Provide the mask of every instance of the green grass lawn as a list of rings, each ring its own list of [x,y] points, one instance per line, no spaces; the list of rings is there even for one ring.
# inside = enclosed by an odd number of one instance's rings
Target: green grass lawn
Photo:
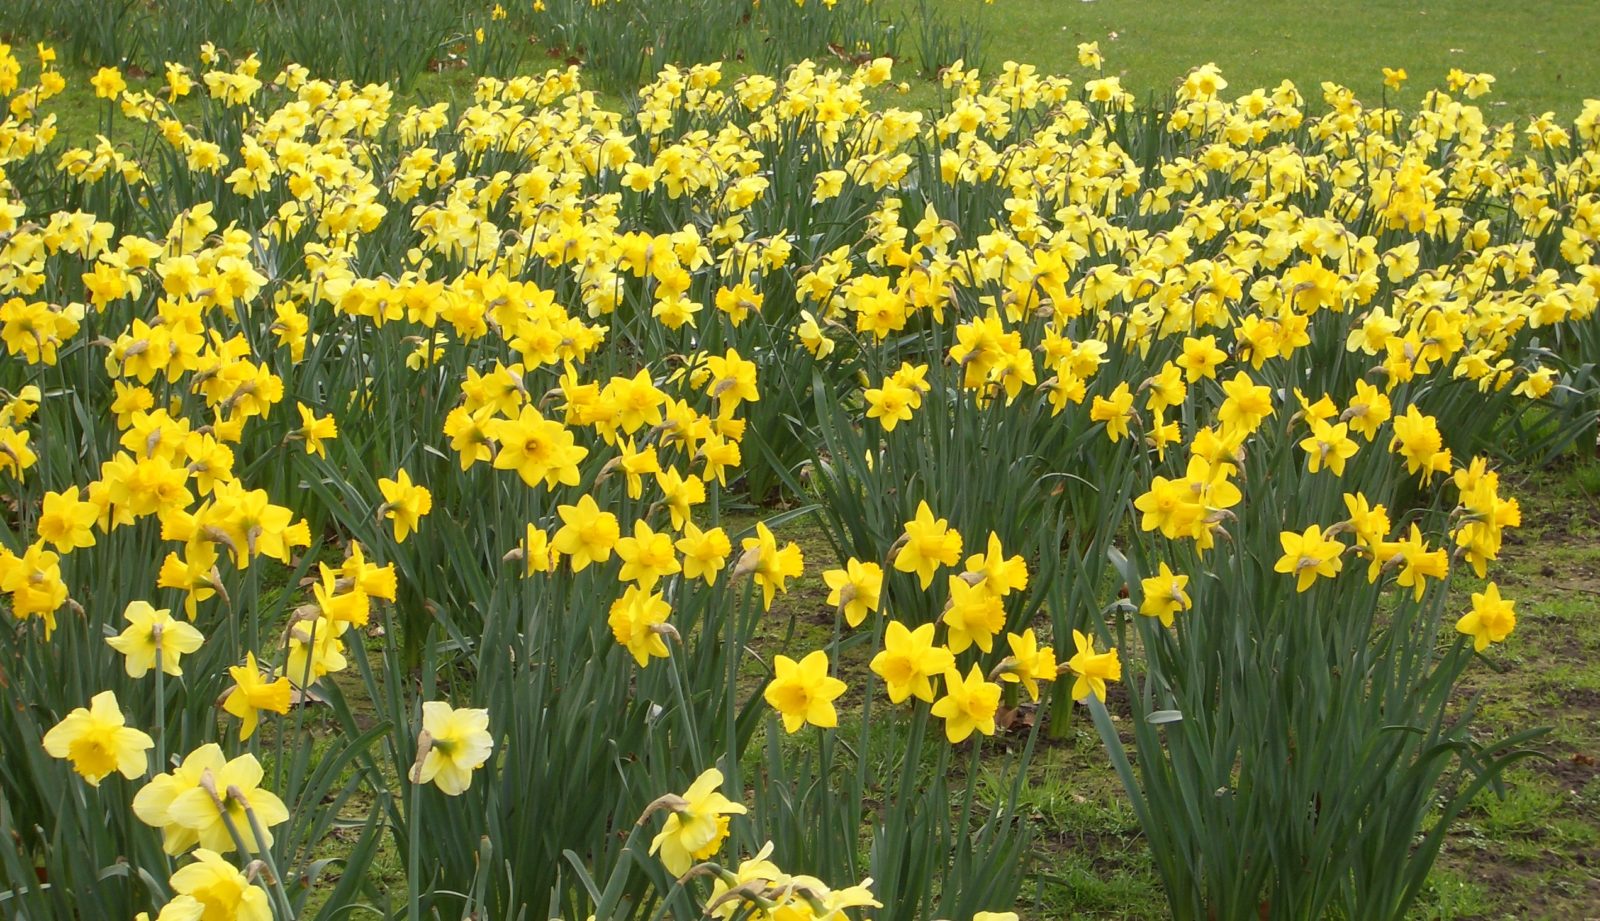
[[[1411,81],[1398,97],[1402,105],[1416,101],[1427,87],[1440,86],[1450,68],[1496,75],[1494,92],[1480,101],[1493,113],[1516,119],[1550,110],[1570,120],[1586,98],[1600,97],[1600,55],[1594,51],[1600,30],[1600,4],[1586,0],[1348,0],[1339,4],[1281,0],[1001,0],[984,7],[971,0],[931,0],[931,7],[952,19],[976,15],[988,34],[990,67],[1009,59],[1035,64],[1041,71],[1082,74],[1075,55],[1078,42],[1097,42],[1106,60],[1104,74],[1119,75],[1125,86],[1139,95],[1168,93],[1191,67],[1213,61],[1239,93],[1292,79],[1310,99],[1323,81],[1334,81],[1355,89],[1360,97],[1374,105],[1382,97],[1381,67],[1405,67]]]
[[[1544,756],[1511,772],[1504,799],[1484,794],[1453,833],[1436,873],[1436,894],[1460,898],[1457,911],[1434,913],[1447,917],[1586,919],[1600,917],[1600,724],[1600,536],[1600,460],[1591,457],[1552,471],[1512,471],[1506,479],[1522,502],[1524,527],[1509,534],[1500,565],[1490,572],[1507,596],[1518,599],[1518,629],[1503,651],[1489,659],[1495,667],[1471,670],[1463,692],[1481,694],[1485,732],[1505,733],[1533,726],[1549,726],[1552,732],[1537,744]],[[1458,589],[1464,607],[1469,586]]]
[[[1315,105],[1324,80],[1347,85],[1371,105],[1384,100],[1381,67],[1405,68],[1411,79],[1399,93],[1389,92],[1390,103],[1412,107],[1429,87],[1442,86],[1449,69],[1491,73],[1498,79],[1491,94],[1478,100],[1493,121],[1520,120],[1548,111],[1570,121],[1587,98],[1600,98],[1600,56],[1592,51],[1600,26],[1600,2],[1589,0],[1406,0],[1353,0],[1333,5],[1279,0],[994,0],[878,0],[884,19],[918,18],[919,3],[954,30],[963,22],[976,22],[985,38],[984,64],[991,74],[1007,59],[1030,63],[1042,71],[1069,74],[1081,81],[1095,75],[1077,63],[1077,44],[1097,41],[1106,61],[1102,75],[1115,75],[1141,99],[1167,95],[1192,67],[1209,62],[1219,66],[1230,84],[1229,96],[1291,79]],[[92,139],[103,105],[94,100],[86,82],[93,69],[62,62],[70,81],[66,105],[58,106],[65,139]],[[423,74],[405,100],[471,99],[472,78],[462,70]],[[915,78],[915,36],[902,35],[897,76],[914,84],[909,96],[885,99],[886,105],[923,106],[935,99],[932,83]],[[522,60],[525,71],[538,72],[557,64],[532,37]],[[24,49],[43,36],[4,36]],[[160,89],[158,79],[131,80],[135,88]],[[748,71],[748,65],[729,61],[730,76]],[[621,107],[621,98],[607,94],[607,101]]]

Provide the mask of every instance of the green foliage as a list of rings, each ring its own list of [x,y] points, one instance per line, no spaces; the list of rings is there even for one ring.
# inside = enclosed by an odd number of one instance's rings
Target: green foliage
[[[156,740],[155,768],[207,742],[259,755],[292,814],[261,863],[278,914],[664,917],[701,914],[722,864],[676,880],[645,851],[659,798],[716,765],[752,815],[732,824],[728,864],[772,841],[785,869],[842,884],[872,876],[885,918],[961,918],[1016,902],[1036,839],[1029,787],[1041,745],[1072,736],[1069,684],[1026,704],[1008,687],[1002,733],[949,745],[927,701],[890,709],[870,668],[884,621],[941,624],[989,537],[1027,563],[1030,586],[1006,597],[996,650],[959,652],[959,672],[1014,675],[1003,633],[1033,630],[1070,672],[1076,630],[1125,655],[1131,761],[1106,701],[1089,705],[1177,917],[1402,917],[1429,893],[1429,870],[1454,822],[1520,758],[1527,733],[1485,744],[1455,694],[1476,658],[1452,631],[1451,578],[1398,586],[1389,540],[1339,546],[1347,571],[1300,593],[1275,565],[1283,534],[1318,522],[1343,535],[1346,491],[1383,503],[1445,553],[1483,513],[1446,479],[1403,472],[1394,422],[1366,435],[1344,474],[1308,471],[1311,400],[1327,394],[1334,419],[1379,374],[1394,404],[1433,416],[1458,468],[1494,446],[1543,459],[1593,437],[1595,320],[1514,326],[1492,348],[1504,370],[1468,380],[1442,306],[1370,356],[1349,345],[1364,320],[1413,286],[1375,267],[1410,240],[1427,271],[1479,270],[1487,294],[1527,297],[1575,274],[1555,223],[1525,220],[1487,194],[1449,201],[1474,237],[1391,224],[1372,174],[1334,183],[1327,154],[1299,177],[1199,166],[1221,144],[1194,111],[1019,90],[1026,74],[1007,70],[977,128],[958,127],[978,107],[963,87],[932,112],[875,111],[862,98],[870,78],[794,68],[793,118],[721,90],[713,69],[666,70],[624,116],[601,110],[568,73],[479,86],[483,104],[427,132],[416,109],[391,120],[388,88],[318,85],[318,167],[249,184],[193,164],[202,139],[235,156],[268,131],[258,111],[215,98],[193,100],[183,143],[113,115],[104,128],[138,157],[145,175],[86,178],[57,149],[6,164],[22,213],[17,240],[43,236],[36,294],[55,305],[89,303],[89,255],[61,245],[56,211],[91,211],[124,233],[171,241],[145,292],[90,308],[55,362],[0,366],[6,400],[37,385],[45,408],[28,430],[41,455],[8,495],[0,542],[12,554],[31,544],[45,491],[82,485],[139,443],[112,425],[109,350],[176,297],[184,224],[211,206],[203,246],[232,246],[261,273],[250,295],[209,304],[195,351],[237,342],[264,379],[209,401],[223,360],[148,379],[154,396],[196,434],[226,425],[232,404],[275,388],[282,406],[237,433],[233,474],[305,525],[310,545],[276,563],[229,534],[184,538],[185,507],[99,532],[63,564],[73,600],[48,643],[37,618],[0,631],[0,673],[23,689],[17,718],[0,725],[0,853],[7,913],[33,918],[128,917],[171,896],[159,833],[127,813],[136,786],[117,775],[93,788],[39,749],[44,732],[97,691],[111,688]],[[673,612],[667,655],[641,667],[618,642],[622,560],[541,570],[529,529],[559,530],[562,507],[583,498],[662,533],[679,511],[658,485],[631,487],[618,442],[659,451],[672,469],[705,470],[695,444],[730,432],[744,454],[730,483],[706,474],[698,521],[733,526],[735,510],[787,502],[768,527],[816,515],[837,558],[882,563],[885,599],[866,629],[847,631],[837,610],[824,648],[858,693],[842,729],[783,736],[761,697],[770,676],[755,558],[710,583],[678,573],[650,585]],[[652,6],[553,7],[571,48],[618,64],[608,78],[631,88],[641,67],[718,58],[735,42],[775,32],[845,48],[909,39],[859,11],[704,3],[688,23]],[[1189,437],[1217,423],[1227,392],[1202,375],[1164,410],[1146,403],[1183,336],[1159,333],[1150,291],[1171,282],[1170,317],[1205,306],[1236,318],[1174,329],[1214,328],[1229,364],[1268,392],[1274,414],[1207,461],[1213,477],[1245,488],[1245,502],[1200,508],[1209,549],[1155,534],[1135,504],[1157,477],[1184,477],[1202,448],[1164,440],[1163,418]],[[358,545],[398,574],[399,594],[345,641],[353,675],[321,682],[249,743],[215,709],[246,651],[282,665],[344,559]],[[631,424],[557,423],[585,452],[575,478],[521,479],[447,436],[471,380],[504,372],[497,402],[576,420],[584,382],[647,381],[671,412]],[[365,20],[353,6],[260,5],[285,55],[378,74],[419,72],[458,22],[471,68],[510,74],[518,57],[492,17],[418,7],[387,55],[349,56]],[[132,599],[182,609],[185,591],[161,584],[161,541],[225,546],[198,621],[209,639],[177,679],[131,680],[104,641]],[[416,780],[424,701],[486,709],[494,756],[459,798]],[[928,587],[893,565],[922,502],[961,533],[965,547]],[[387,522],[379,480],[403,469],[432,489],[434,509],[410,540]],[[1311,120],[1295,109],[1251,152],[1339,149],[1336,117]],[[1189,574],[1192,603],[1171,629],[1137,611],[1161,562]],[[1408,151],[1427,173],[1451,174],[1457,152],[1418,141],[1427,124],[1382,121],[1370,143]],[[926,378],[916,410],[892,428],[868,410],[874,389],[909,365]],[[1483,826],[1512,835],[1554,811],[1548,794],[1487,806]],[[709,359],[750,360],[761,396],[726,409]],[[1325,263],[1348,295],[1305,309],[1288,271]],[[1289,211],[1341,219],[1335,240],[1263,240]],[[921,65],[929,73],[972,53],[922,16]],[[878,284],[913,316],[888,331],[852,303]],[[1269,197],[1275,210],[1244,237],[1221,234],[1223,208]],[[338,419],[340,431],[317,456],[291,403]],[[405,867],[404,894],[365,881],[385,850]],[[662,319],[668,277],[700,311],[691,323]],[[757,275],[762,302],[742,317],[720,295]],[[1306,339],[1273,354],[1261,326],[1298,320]],[[649,163],[701,170],[692,182],[666,168],[638,192],[625,168]],[[535,312],[554,304],[563,323],[540,358]],[[900,244],[947,233],[962,262]],[[837,122],[809,115],[812,93],[838,95]],[[1040,195],[1059,253],[1025,219]],[[603,347],[574,361],[567,348],[603,324]],[[1543,367],[1558,384],[1549,396],[1517,392]],[[833,198],[814,191],[831,170],[849,180]],[[799,333],[810,311],[829,355]],[[355,841],[333,857],[324,845],[337,830]],[[1031,160],[1051,145],[1069,168]],[[1190,283],[1242,251],[1233,270]],[[669,250],[680,277],[651,264]],[[1165,265],[1155,243],[1185,247]],[[588,284],[607,260],[610,288]]]

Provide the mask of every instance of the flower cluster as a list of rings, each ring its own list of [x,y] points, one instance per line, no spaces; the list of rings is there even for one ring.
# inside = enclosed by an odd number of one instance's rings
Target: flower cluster
[[[41,685],[22,708],[46,723],[4,732],[6,774],[48,786],[12,748],[66,760],[60,776],[125,804],[180,867],[164,917],[266,917],[275,833],[300,845],[316,824],[285,834],[303,706],[355,725],[340,682],[363,683],[392,766],[351,753],[352,784],[412,810],[532,808],[502,775],[554,726],[565,745],[611,730],[617,750],[572,761],[620,798],[706,766],[700,736],[751,758],[749,704],[768,704],[771,752],[809,724],[827,750],[854,705],[845,674],[859,660],[890,700],[891,724],[939,719],[949,745],[996,734],[1061,676],[1096,713],[1125,670],[1148,686],[1162,652],[1268,607],[1364,599],[1414,611],[1456,577],[1485,579],[1522,512],[1482,454],[1533,409],[1556,441],[1595,392],[1590,349],[1600,293],[1600,100],[1572,121],[1493,126],[1475,104],[1494,78],[1456,71],[1406,113],[1329,82],[1311,102],[1291,83],[1236,94],[1211,64],[1186,74],[1171,105],[1147,120],[1089,43],[1084,85],[1010,62],[989,81],[962,61],[942,71],[942,102],[927,112],[878,105],[894,62],[866,56],[850,71],[805,64],[725,82],[720,64],[664,68],[625,113],[606,108],[575,67],[476,83],[469,103],[401,106],[391,87],[320,80],[296,65],[270,75],[254,55],[166,69],[167,93],[142,92],[109,68],[91,81],[119,130],[144,133],[146,147],[66,143],[47,109],[65,79],[43,55],[32,75],[0,44],[0,396],[0,603],[16,621],[16,662],[77,672],[69,693]],[[870,880],[841,890],[777,869],[767,847],[732,869],[709,865],[711,915],[820,919],[879,905]],[[650,849],[679,878],[719,853],[744,806],[713,769],[652,809],[669,813]],[[779,648],[763,624],[811,565],[838,627],[828,648]],[[1515,606],[1489,581],[1454,624],[1461,662],[1512,636]],[[819,554],[745,511],[818,509],[837,560]],[[447,830],[469,849],[506,832],[476,814]]]

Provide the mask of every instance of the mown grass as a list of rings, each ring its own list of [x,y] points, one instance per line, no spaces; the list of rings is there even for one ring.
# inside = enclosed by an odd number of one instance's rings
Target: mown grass
[[[1213,61],[1240,93],[1292,79],[1309,98],[1325,80],[1347,85],[1371,105],[1382,99],[1381,67],[1404,67],[1412,80],[1398,98],[1402,105],[1416,101],[1424,88],[1441,85],[1450,68],[1496,75],[1495,91],[1483,100],[1491,117],[1520,118],[1550,110],[1567,119],[1576,114],[1584,99],[1600,96],[1600,56],[1593,53],[1594,38],[1600,31],[1600,4],[1559,0],[1493,0],[1471,3],[1456,0],[1349,0],[1336,4],[1310,4],[1288,0],[1200,0],[1178,4],[1167,0],[998,0],[978,13],[987,34],[991,68],[1008,59],[1031,63],[1044,72],[1081,73],[1075,54],[1078,42],[1097,42],[1106,59],[1104,74],[1119,76],[1126,87],[1140,96],[1168,93],[1191,67]],[[979,6],[974,0],[932,0],[930,7],[953,20]]]
[[[1552,110],[1561,119],[1576,116],[1585,99],[1600,97],[1600,58],[1590,47],[1600,28],[1600,3],[1541,0],[1464,3],[1459,0],[1352,0],[1324,10],[1285,0],[1208,0],[1183,4],[1158,0],[999,0],[989,5],[970,0],[879,0],[886,21],[917,11],[921,2],[946,29],[959,30],[961,22],[974,22],[982,30],[985,68],[994,72],[1008,59],[1086,80],[1097,75],[1077,64],[1077,44],[1096,41],[1106,59],[1102,75],[1115,75],[1140,99],[1168,96],[1193,66],[1215,62],[1238,94],[1291,79],[1309,99],[1316,99],[1325,80],[1349,86],[1368,104],[1414,105],[1428,87],[1442,86],[1450,69],[1495,74],[1494,92],[1480,100],[1492,121],[1521,120]],[[86,83],[93,69],[64,63],[69,85],[60,112],[62,136],[74,144],[93,139],[105,109]],[[463,69],[445,69],[421,75],[396,103],[470,100],[474,78]],[[927,107],[937,96],[930,74],[917,75],[915,37],[901,35],[896,77],[910,83],[910,92],[892,102],[905,107]],[[565,63],[551,57],[544,36],[534,34],[524,48],[519,70],[536,73]],[[1411,80],[1399,93],[1382,87],[1382,67],[1405,68]],[[159,79],[133,76],[132,88],[159,91]],[[24,49],[43,36],[0,36]],[[750,65],[732,60],[724,68],[731,77],[750,71]],[[614,93],[601,93],[606,103],[621,107],[624,99]]]

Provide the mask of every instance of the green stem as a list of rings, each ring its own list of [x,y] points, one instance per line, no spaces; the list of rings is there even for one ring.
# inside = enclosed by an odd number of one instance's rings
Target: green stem
[[[164,773],[167,767],[165,728],[165,686],[161,646],[158,634],[155,651],[155,747],[156,773]]]
[[[695,730],[693,712],[690,707],[688,698],[684,690],[678,667],[678,657],[669,657],[667,665],[676,697],[686,725],[688,739],[695,765],[698,769],[706,764],[700,741],[700,734]],[[731,749],[733,742],[731,738],[728,743]]]
[[[283,912],[282,917],[287,919],[295,917],[294,909],[283,883],[283,879],[274,859],[271,848],[263,846],[257,856],[266,864],[270,883],[269,892],[275,896]],[[266,834],[252,807],[245,801],[244,810],[258,845],[266,841]]]
[[[407,885],[408,905],[407,918],[414,921],[420,917],[420,825],[418,821],[422,785],[412,781],[410,803],[407,818],[408,846],[407,861]]]

